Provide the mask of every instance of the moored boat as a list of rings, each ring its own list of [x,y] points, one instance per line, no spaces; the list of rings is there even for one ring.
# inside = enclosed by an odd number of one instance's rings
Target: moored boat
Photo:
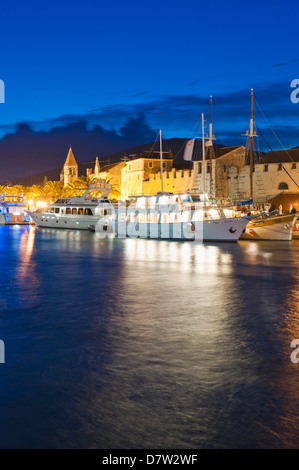
[[[99,218],[109,216],[113,209],[113,205],[108,196],[110,189],[110,185],[101,179],[97,185],[91,185],[90,188],[79,188],[74,190],[84,194],[71,197],[60,198],[53,204],[42,210],[28,211],[27,212],[38,227],[57,228],[83,230],[89,230],[89,226],[95,225]],[[98,192],[105,193],[98,197]]]
[[[22,195],[15,196],[15,195],[8,196],[3,193],[2,192],[0,200],[0,225],[16,225],[16,224],[20,225],[29,224],[30,222],[29,218],[26,212],[25,213],[26,207],[24,200]]]

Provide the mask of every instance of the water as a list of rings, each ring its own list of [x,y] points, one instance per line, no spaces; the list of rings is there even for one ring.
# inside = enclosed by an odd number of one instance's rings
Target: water
[[[98,240],[94,233],[17,227],[0,227],[1,250],[0,337],[5,342],[6,364],[0,364],[0,448],[196,449],[215,448],[293,448],[299,446],[299,365],[290,361],[290,342],[299,336],[299,242],[239,242],[235,244],[198,244],[191,242],[136,240]]]

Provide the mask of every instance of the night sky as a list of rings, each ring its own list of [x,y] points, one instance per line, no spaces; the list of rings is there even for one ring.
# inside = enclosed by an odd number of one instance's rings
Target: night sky
[[[103,1],[87,0],[83,2],[59,1],[28,1],[0,0],[1,26],[0,30],[1,46],[0,78],[5,82],[5,103],[0,105],[0,180],[35,173],[43,169],[56,168],[58,162],[64,163],[68,148],[79,135],[87,150],[79,154],[73,149],[78,162],[91,159],[154,140],[161,127],[164,138],[181,137],[187,138],[200,135],[200,121],[202,111],[209,120],[209,97],[213,94],[213,109],[214,129],[217,143],[227,145],[245,144],[244,134],[249,125],[250,111],[250,89],[254,88],[256,121],[273,148],[282,148],[267,124],[272,126],[285,148],[299,145],[299,105],[291,102],[291,81],[299,77],[298,24],[298,4],[294,1],[218,1],[204,2],[196,0],[150,1]],[[265,142],[259,138],[261,149],[267,150]],[[52,156],[47,152],[50,141]],[[263,118],[261,108],[268,122]]]

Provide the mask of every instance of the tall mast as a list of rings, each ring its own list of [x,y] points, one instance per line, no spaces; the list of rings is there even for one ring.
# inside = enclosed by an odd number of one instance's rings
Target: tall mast
[[[160,165],[161,181],[161,190],[163,194],[163,169],[162,152],[162,132],[160,128]]]
[[[250,129],[250,199],[253,199],[253,89],[251,89],[251,110]]]
[[[212,193],[212,183],[213,179],[212,168],[212,160],[213,150],[212,141],[213,137],[212,132],[212,96],[210,96],[210,116],[209,135],[209,140],[210,144],[209,148],[210,164],[210,193]]]
[[[205,181],[205,143],[204,124],[204,115],[202,112],[202,169],[203,187],[203,192],[204,196],[206,192]],[[205,203],[205,198],[204,200],[204,205]]]

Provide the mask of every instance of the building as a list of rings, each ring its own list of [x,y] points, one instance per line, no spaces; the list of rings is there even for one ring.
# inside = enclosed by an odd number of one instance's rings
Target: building
[[[162,190],[161,171],[161,160],[158,152],[146,152],[139,156],[135,156],[129,160],[125,161],[125,165],[121,171],[121,195],[123,199],[133,195],[153,195]],[[166,156],[164,151],[162,161],[163,187],[163,191],[170,192],[185,192],[192,189],[193,184],[192,177],[192,167],[188,170],[184,167],[180,169],[174,167],[172,153],[167,151]]]
[[[101,179],[109,182],[115,193],[120,193],[121,189],[121,169],[125,166],[125,162],[117,162],[110,164],[106,165],[101,168],[97,156],[95,164],[94,171],[91,169],[87,169],[87,176],[92,179]]]
[[[60,181],[63,181],[65,187],[67,186],[78,179],[78,166],[72,151],[71,147],[70,147],[66,160],[61,173],[60,176]]]
[[[261,154],[260,159],[254,163],[254,170],[252,175],[253,187],[253,197],[255,202],[265,202],[272,198],[282,191],[285,193],[299,193],[299,148],[294,148],[287,151],[271,151],[265,154]],[[243,198],[247,199],[250,198],[250,166],[244,152],[244,165],[237,167],[235,164],[227,166],[227,178],[229,178],[227,186],[228,190],[228,194],[231,198],[238,199]]]

